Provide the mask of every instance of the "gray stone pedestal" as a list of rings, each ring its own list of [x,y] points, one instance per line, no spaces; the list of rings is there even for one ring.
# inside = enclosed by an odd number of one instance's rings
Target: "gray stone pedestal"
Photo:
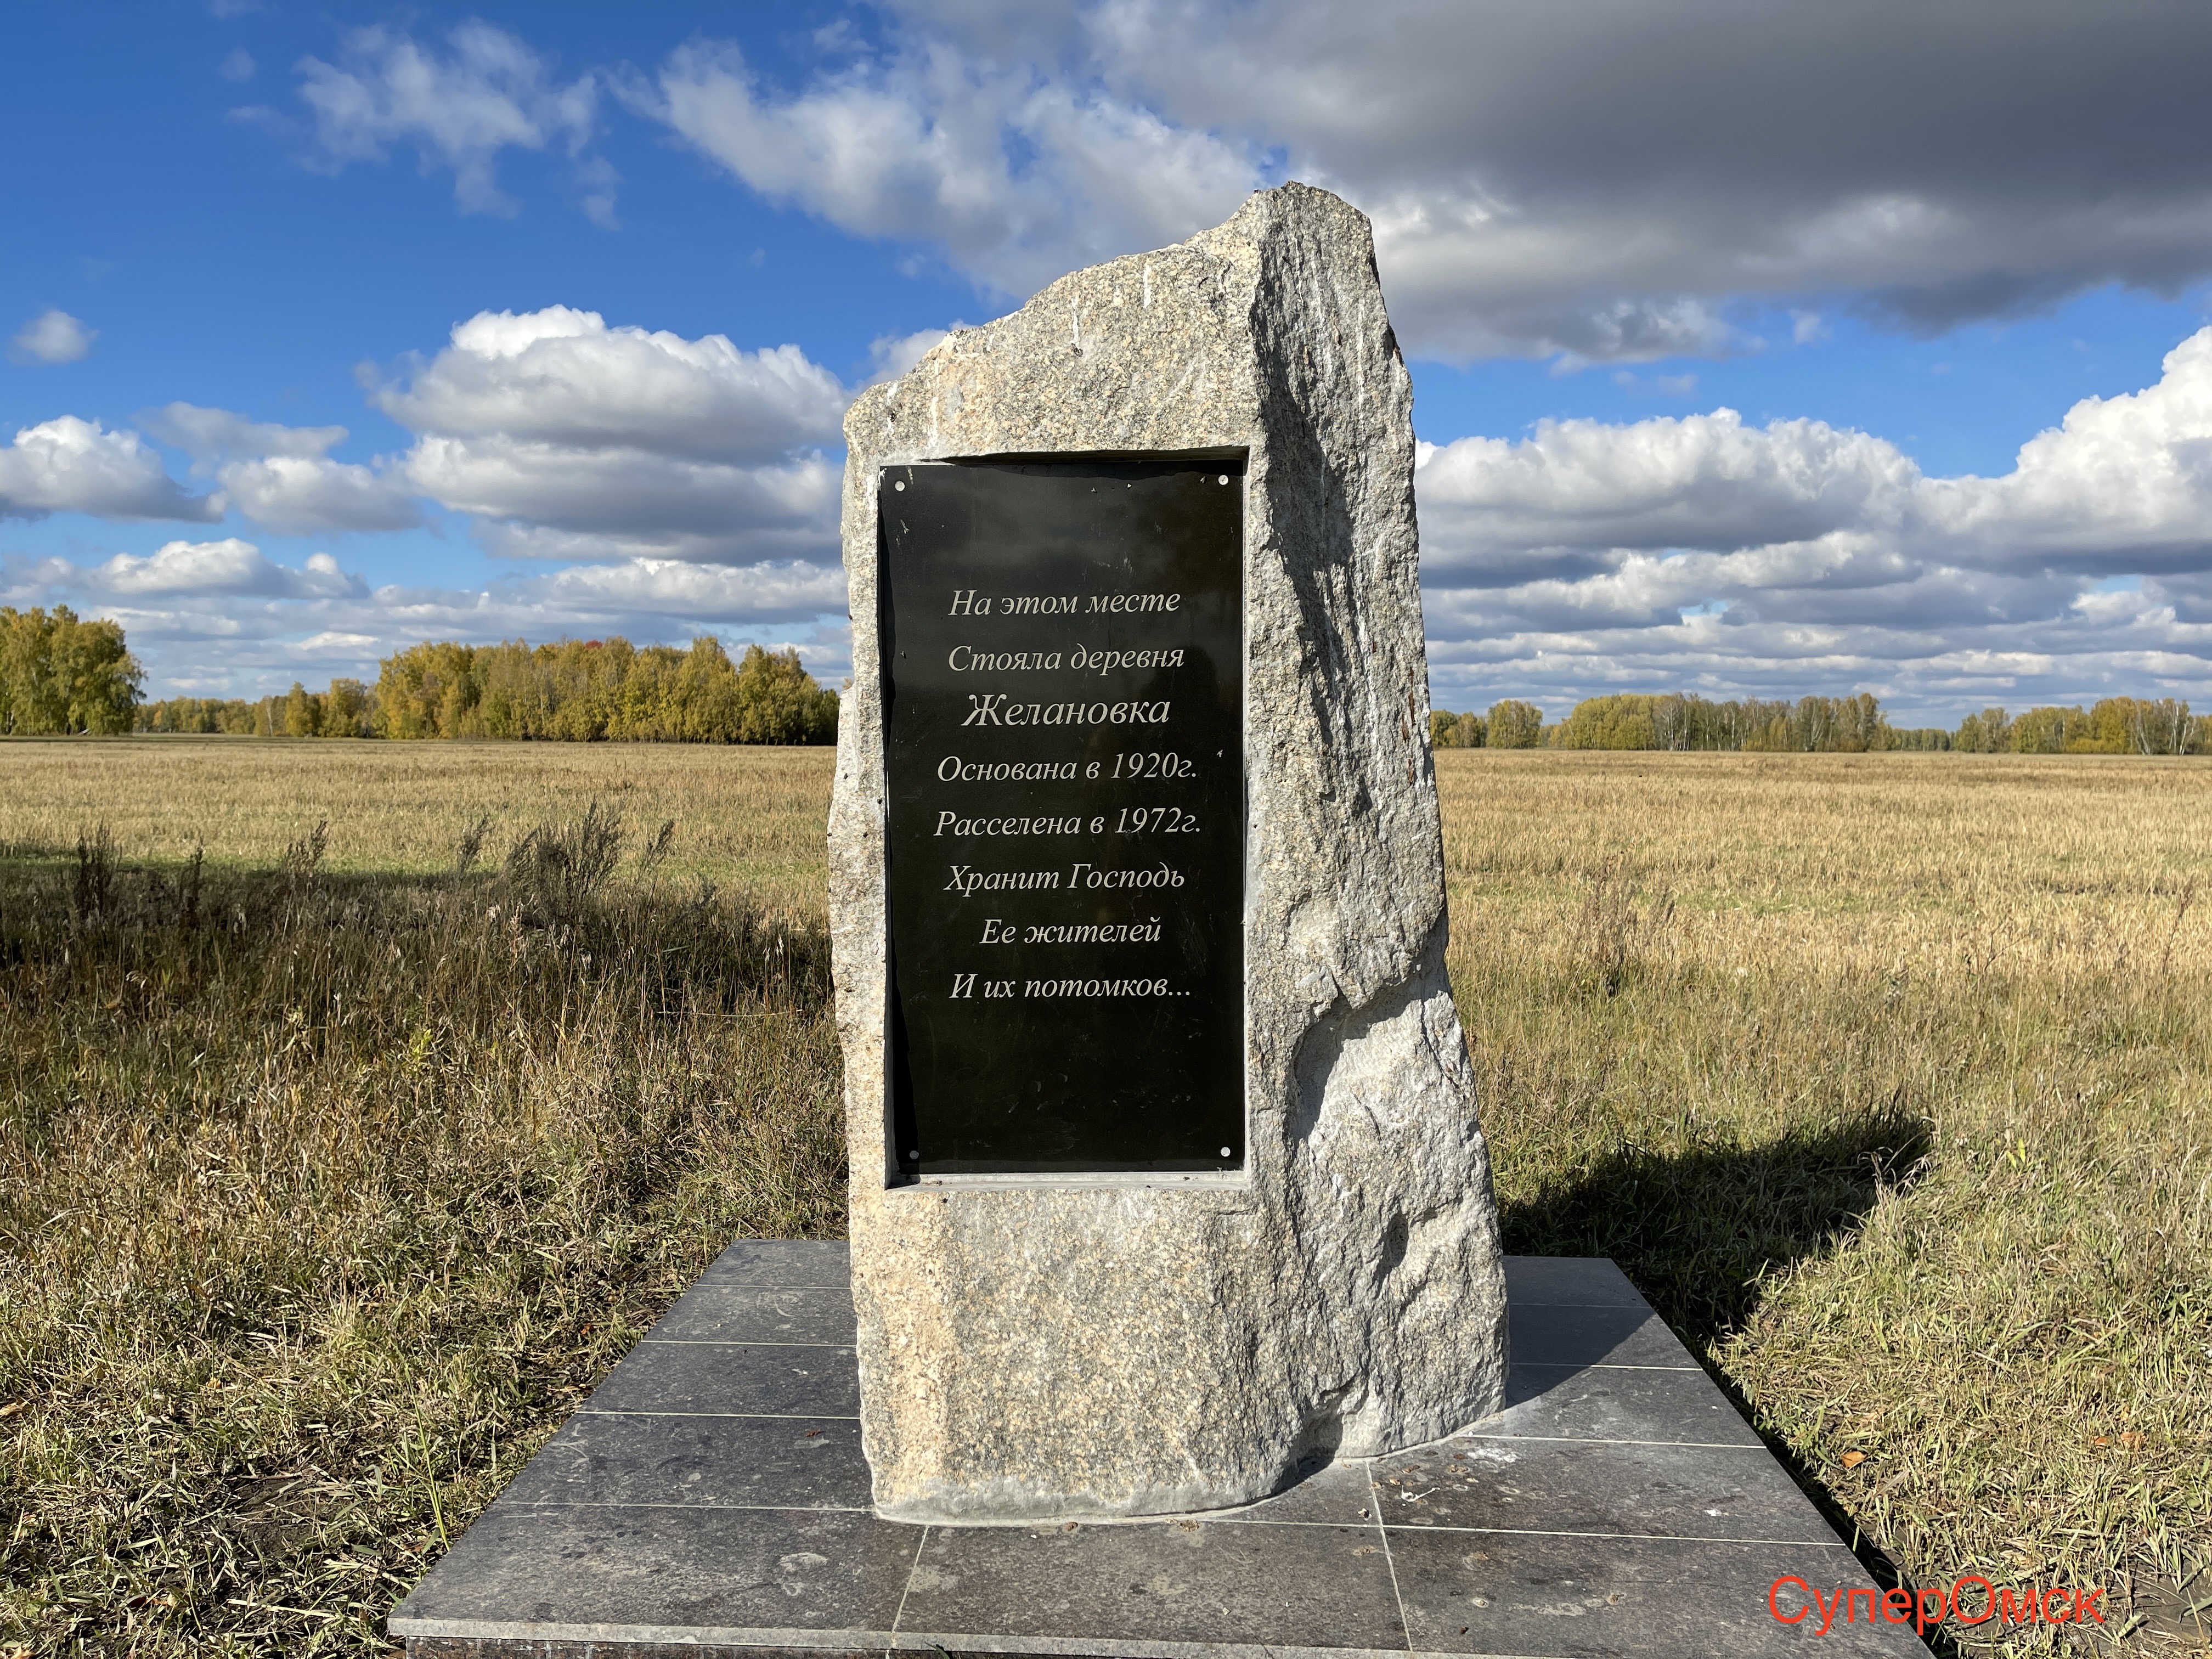
[[[1869,1585],[1865,1573],[1741,1418],[1615,1267],[1605,1260],[1507,1259],[1515,1358],[1505,1408],[1454,1437],[1372,1462],[1326,1463],[1271,1498],[1237,1510],[1170,1521],[963,1528],[893,1523],[874,1515],[860,1431],[854,1314],[843,1245],[755,1242],[731,1247],[390,1617],[411,1659],[637,1659],[915,1653],[1121,1656],[1125,1659],[1343,1659],[1385,1654],[1758,1659],[1762,1655],[1924,1656],[1908,1626],[1838,1622],[1826,1636],[1776,1621],[1766,1598],[1776,1580],[1792,1576],[1827,1592]]]
[[[1373,1455],[1459,1431],[1498,1406],[1506,1364],[1496,1217],[1472,1071],[1443,967],[1447,926],[1418,579],[1410,384],[1383,307],[1366,219],[1328,193],[1296,184],[1254,196],[1229,222],[1186,243],[1069,275],[1006,319],[947,338],[899,381],[866,392],[848,413],[844,533],[855,671],[843,708],[830,829],[830,906],[850,1139],[850,1217],[864,1439],[879,1514],[922,1522],[1062,1520],[1200,1510],[1261,1499],[1316,1458]],[[1243,884],[1223,908],[1240,925],[1244,997],[1216,1011],[1242,1031],[1243,1151],[1222,1174],[903,1177],[894,1131],[896,963],[887,945],[886,644],[890,469],[1002,458],[1139,460],[1216,455],[1243,499]],[[975,692],[1073,696],[1080,676],[973,677]],[[1058,593],[1048,552],[1021,569],[1023,595]],[[977,626],[976,653],[1014,652],[1036,641]],[[945,912],[965,938],[989,930],[987,904]],[[1142,958],[1101,957],[1068,972],[1144,973]],[[1024,842],[992,842],[1012,861],[1046,862]],[[1173,725],[1146,726],[1145,747],[1176,747]],[[1105,836],[1057,856],[1110,859]],[[1146,1041],[1142,1010],[1131,1011],[1127,1046]],[[1099,697],[1159,696],[1134,680]],[[1113,814],[1077,800],[1086,823]]]

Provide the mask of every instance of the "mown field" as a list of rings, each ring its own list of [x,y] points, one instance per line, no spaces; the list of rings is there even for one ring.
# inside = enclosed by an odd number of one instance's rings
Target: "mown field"
[[[380,1652],[384,1612],[707,1260],[735,1235],[832,1236],[842,1228],[837,1079],[821,915],[827,751],[149,739],[0,746],[0,1654],[292,1654]],[[1877,1571],[1931,1584],[1975,1571],[2001,1582],[2106,1585],[2127,1651],[2203,1651],[2212,1483],[2212,764],[2091,757],[1667,756],[1470,751],[1440,755],[1455,928],[1450,963],[1486,1094],[1510,1249],[1613,1255],[1723,1381]]]

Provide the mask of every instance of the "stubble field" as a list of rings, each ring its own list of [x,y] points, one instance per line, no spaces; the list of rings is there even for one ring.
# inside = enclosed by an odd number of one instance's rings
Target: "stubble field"
[[[728,1238],[840,1232],[843,1176],[822,916],[828,751],[157,739],[0,747],[0,1653],[288,1654],[380,1651],[383,1613]],[[1613,1255],[1708,1364],[1877,1570],[1906,1581],[2103,1585],[2130,1650],[2201,1651],[2212,1492],[2212,765],[2087,757],[1645,756],[1448,751],[1438,757],[1454,918],[1451,970],[1480,1071],[1510,1249]]]

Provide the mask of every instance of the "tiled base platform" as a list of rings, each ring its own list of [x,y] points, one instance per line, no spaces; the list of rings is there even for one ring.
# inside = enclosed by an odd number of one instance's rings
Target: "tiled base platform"
[[[1456,1438],[1372,1463],[1334,1464],[1254,1507],[1162,1522],[970,1528],[898,1525],[874,1517],[860,1443],[847,1256],[841,1243],[745,1243],[725,1252],[390,1618],[412,1659],[663,1659],[663,1656],[928,1653],[1310,1659],[1395,1655],[1735,1656],[1810,1651],[1844,1656],[1925,1654],[1906,1626],[1777,1622],[1768,1587],[1790,1574],[1824,1589],[1870,1581],[1738,1413],[1608,1260],[1510,1259],[1513,1362],[1508,1408]]]

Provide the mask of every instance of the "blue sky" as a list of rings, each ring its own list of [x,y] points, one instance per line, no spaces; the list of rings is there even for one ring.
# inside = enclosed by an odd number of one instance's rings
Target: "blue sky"
[[[1253,189],[1297,177],[1338,190],[1375,218],[1382,280],[1415,375],[1429,636],[1438,707],[1679,687],[1722,696],[1875,690],[1905,720],[2118,693],[2212,697],[2212,181],[2195,80],[2212,24],[2173,7],[1626,5],[1103,3],[727,9],[179,3],[27,9],[0,63],[0,131],[9,148],[0,319],[0,604],[67,604],[123,620],[155,692],[251,694],[356,673],[415,638],[588,635],[793,644],[834,684],[847,659],[834,525],[838,410],[951,325],[999,316],[1064,270],[1204,229]]]

